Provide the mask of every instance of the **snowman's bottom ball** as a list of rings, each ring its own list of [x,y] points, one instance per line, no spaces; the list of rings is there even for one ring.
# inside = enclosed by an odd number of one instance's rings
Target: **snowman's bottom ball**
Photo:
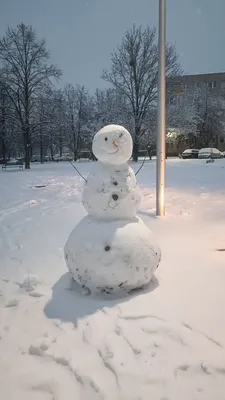
[[[79,285],[87,287],[92,292],[102,292],[113,293],[123,291],[127,291],[147,285],[150,281],[160,261],[161,256],[160,249],[155,243],[152,233],[139,217],[131,221],[99,221],[88,216],[81,220],[71,233],[65,246],[64,251],[67,266],[74,279]]]

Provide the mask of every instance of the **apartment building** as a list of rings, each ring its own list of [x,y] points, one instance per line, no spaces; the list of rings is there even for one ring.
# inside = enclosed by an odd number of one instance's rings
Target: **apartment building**
[[[193,87],[198,87],[204,89],[206,88],[211,91],[216,96],[221,96],[225,98],[225,72],[218,73],[198,74],[186,75],[182,76],[178,81],[173,82],[174,92],[179,95],[187,89],[191,89]],[[212,147],[215,147],[222,151],[225,151],[225,109],[220,112],[218,116],[223,130],[219,133],[213,133],[211,141],[205,145]],[[189,139],[187,138],[185,147],[189,147],[199,146],[197,138],[191,134]]]
[[[201,88],[205,88],[206,87],[211,90],[216,95],[225,95],[225,71],[220,73],[199,74],[193,75],[184,75],[182,78],[182,89],[189,88],[193,86],[197,86]]]

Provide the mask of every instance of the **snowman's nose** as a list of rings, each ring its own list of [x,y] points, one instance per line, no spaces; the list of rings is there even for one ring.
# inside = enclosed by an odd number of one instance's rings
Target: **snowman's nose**
[[[117,141],[113,141],[114,146],[116,147],[120,146],[119,145]]]

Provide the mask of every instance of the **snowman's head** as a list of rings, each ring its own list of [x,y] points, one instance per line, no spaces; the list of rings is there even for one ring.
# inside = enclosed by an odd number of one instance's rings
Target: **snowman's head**
[[[93,153],[100,162],[113,165],[121,165],[127,162],[130,158],[132,154],[133,144],[132,138],[129,132],[123,127],[119,125],[107,125],[98,132],[94,137],[92,147]]]

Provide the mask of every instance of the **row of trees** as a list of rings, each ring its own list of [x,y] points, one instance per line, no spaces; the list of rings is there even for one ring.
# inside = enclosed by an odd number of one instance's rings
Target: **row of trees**
[[[94,133],[104,125],[110,123],[122,124],[130,130],[134,139],[134,148],[133,159],[137,160],[139,147],[155,142],[156,122],[156,111],[158,76],[158,48],[156,42],[156,29],[138,27],[134,26],[126,32],[121,44],[111,55],[111,69],[102,71],[102,79],[110,84],[110,88],[103,90],[97,89],[91,96],[85,87],[79,85],[73,86],[69,84],[59,90],[55,86],[62,74],[58,67],[50,63],[50,55],[46,48],[45,40],[39,40],[32,27],[21,24],[15,29],[8,28],[6,35],[0,40],[0,155],[4,160],[11,155],[24,155],[26,168],[30,168],[31,154],[39,152],[42,161],[47,152],[53,158],[56,152],[61,156],[65,150],[73,154],[74,160],[79,149],[90,146]],[[182,73],[175,47],[167,44],[166,55],[167,93],[167,125],[186,133],[197,132],[201,135],[209,128],[210,124],[214,124],[214,129],[220,129],[218,116],[223,107],[223,99],[214,96],[206,89],[194,88],[176,95],[174,91],[175,84],[182,84]]]

